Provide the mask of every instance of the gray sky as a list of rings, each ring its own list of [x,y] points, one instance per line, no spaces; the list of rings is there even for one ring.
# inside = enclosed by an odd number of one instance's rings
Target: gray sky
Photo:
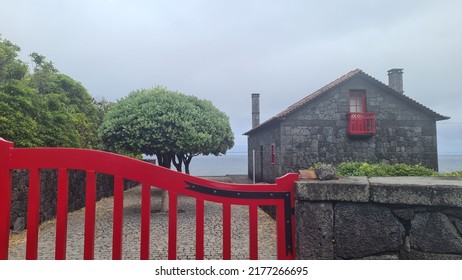
[[[438,145],[440,154],[462,154],[462,91],[461,87],[462,67],[462,1],[450,0],[417,0],[287,1],[243,1],[111,0],[81,0],[77,1],[57,0],[0,0],[0,34],[22,48],[22,60],[29,61],[28,55],[34,51],[45,56],[62,72],[81,82],[94,97],[116,101],[133,90],[157,85],[210,100],[229,116],[238,148],[246,144],[246,137],[241,135],[251,127],[250,96],[253,92],[261,93],[261,121],[266,120],[295,102],[351,70],[358,68],[387,84],[387,69],[404,67],[404,86],[405,94],[441,114],[451,116],[451,120],[438,122]]]

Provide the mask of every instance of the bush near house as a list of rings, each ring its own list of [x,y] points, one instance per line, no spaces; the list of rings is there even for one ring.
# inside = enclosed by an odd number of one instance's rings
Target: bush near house
[[[427,168],[421,165],[395,164],[388,164],[382,163],[372,164],[364,162],[345,162],[340,164],[337,168],[337,174],[341,176],[365,176],[369,177],[376,176],[440,176],[444,174],[436,172],[432,169]],[[450,173],[444,173],[445,176],[458,176],[456,175],[450,175]]]

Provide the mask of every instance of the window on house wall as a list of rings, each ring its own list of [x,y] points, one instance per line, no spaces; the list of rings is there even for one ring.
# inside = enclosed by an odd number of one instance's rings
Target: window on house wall
[[[275,144],[271,144],[271,164],[275,164]]]
[[[367,112],[366,103],[366,94],[365,90],[351,90],[350,93],[350,113],[358,113]]]
[[[375,116],[373,112],[367,112],[366,91],[364,90],[350,90],[349,97],[349,112],[348,116],[349,120],[348,125],[348,133],[353,136],[370,136],[375,135],[376,131],[375,122]]]

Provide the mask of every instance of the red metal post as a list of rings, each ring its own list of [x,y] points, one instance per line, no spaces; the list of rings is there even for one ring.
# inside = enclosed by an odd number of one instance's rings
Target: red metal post
[[[140,255],[140,260],[149,260],[150,234],[150,223],[151,201],[151,186],[146,183],[142,183],[142,190],[141,213],[141,232]]]
[[[62,260],[66,259],[67,228],[68,218],[68,176],[67,169],[60,168],[58,172],[58,195],[57,206],[56,229],[56,235],[55,258],[57,260]]]
[[[200,199],[196,199],[196,260],[203,260],[204,258],[204,200]]]
[[[114,200],[113,225],[113,229],[112,260],[122,260],[122,246],[123,224],[123,203],[124,193],[123,178],[119,176],[115,176],[114,181]]]
[[[177,194],[175,193],[169,192],[169,208],[168,237],[168,259],[170,260],[174,260],[176,259],[177,247],[177,210],[178,212],[177,205]]]
[[[86,171],[86,192],[85,215],[84,243],[84,260],[93,260],[94,258],[95,227],[96,203],[96,176],[94,171]]]
[[[40,217],[40,175],[38,169],[31,169],[29,173],[29,185],[28,200],[27,223],[27,231],[26,254],[26,259],[31,260],[36,260],[38,253],[38,237]]]
[[[0,138],[0,260],[4,260],[8,259],[9,249],[10,218],[11,204],[11,194],[12,190],[11,181],[11,175],[9,166],[10,156],[10,152],[13,147],[13,143]]]
[[[227,203],[224,203],[223,206],[223,238],[223,259],[226,260],[230,260],[231,258],[231,205]]]
[[[276,207],[276,219],[277,241],[277,258],[278,260],[282,260],[286,259],[286,239],[285,222],[284,218],[285,218],[283,205],[279,205],[277,206]]]

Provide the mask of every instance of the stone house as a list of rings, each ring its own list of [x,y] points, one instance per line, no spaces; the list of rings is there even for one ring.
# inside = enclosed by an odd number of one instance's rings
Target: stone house
[[[346,74],[297,102],[263,123],[259,124],[259,94],[252,94],[252,129],[244,134],[248,136],[248,177],[253,177],[253,169],[257,181],[273,182],[275,178],[290,172],[296,172],[300,169],[306,169],[318,162],[327,163],[336,165],[346,161],[363,161],[373,163],[380,162],[418,164],[438,170],[436,121],[449,119],[450,118],[439,114],[403,94],[403,84],[402,69],[392,69],[388,71],[389,85],[384,84],[361,70],[357,69]]]

